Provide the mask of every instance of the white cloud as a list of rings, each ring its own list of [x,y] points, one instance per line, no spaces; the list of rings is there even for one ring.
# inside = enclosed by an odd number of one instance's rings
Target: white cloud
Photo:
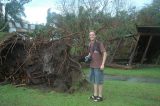
[[[141,8],[147,5],[152,3],[153,0],[131,0],[135,6]]]
[[[28,7],[25,9],[26,17],[27,15],[26,20],[29,20],[29,22],[34,23],[45,23],[46,22],[47,10],[49,8],[41,7],[35,7],[37,8],[33,7]]]
[[[38,24],[42,23],[46,23],[47,11],[49,8],[52,8],[52,11],[57,12],[59,11],[53,6],[57,6],[53,3],[55,3],[54,0],[40,0],[42,1],[38,0],[32,0],[31,2],[25,5],[25,13],[27,17],[25,19],[31,23],[38,23]]]

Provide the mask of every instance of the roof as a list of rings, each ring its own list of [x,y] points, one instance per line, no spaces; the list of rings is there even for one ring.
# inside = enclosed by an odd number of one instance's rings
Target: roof
[[[140,35],[144,35],[155,36],[160,36],[160,26],[137,26],[137,31]]]

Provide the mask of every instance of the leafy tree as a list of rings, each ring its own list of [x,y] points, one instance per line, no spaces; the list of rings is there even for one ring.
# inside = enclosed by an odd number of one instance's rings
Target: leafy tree
[[[118,36],[123,36],[129,33],[134,33],[135,31],[135,25],[137,13],[135,10],[135,7],[132,7],[127,10],[124,10],[123,4],[122,0],[115,0],[112,5],[114,5],[113,8],[115,7],[116,8],[112,10],[114,11],[109,11],[110,6],[109,1],[111,4],[110,0],[77,0],[79,1],[72,0],[68,1],[64,0],[61,1],[62,6],[61,10],[62,12],[61,14],[57,14],[48,10],[47,23],[47,25],[53,26],[54,28],[61,29],[62,32],[65,32],[61,35],[67,35],[73,33],[79,32],[81,34],[76,34],[73,36],[79,40],[75,42],[76,44],[81,46],[81,48],[85,48],[85,45],[87,45],[88,38],[88,34],[89,30],[95,30],[97,34],[98,38],[105,42],[109,37]],[[113,15],[113,14],[115,10],[116,15]]]
[[[22,20],[21,16],[22,17],[25,16],[24,9],[24,4],[25,4],[31,1],[32,0],[13,0],[7,1],[9,0],[3,0],[5,1],[4,3],[0,2],[0,10],[2,14],[0,14],[1,22],[2,20],[1,26],[3,26],[10,20],[14,21],[17,22],[15,21],[21,22]],[[3,7],[5,8],[3,12],[2,6],[5,6]]]
[[[144,25],[160,25],[160,1],[158,0],[153,0],[153,1],[151,5],[148,5],[139,12],[137,22],[139,23],[137,24]]]

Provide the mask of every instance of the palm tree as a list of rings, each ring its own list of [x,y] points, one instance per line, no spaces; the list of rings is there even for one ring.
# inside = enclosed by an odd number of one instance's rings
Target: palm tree
[[[15,21],[21,21],[21,17],[24,16],[25,16],[24,9],[24,8],[23,4],[22,4],[16,0],[12,0],[12,1],[6,4],[5,7],[5,15],[4,13],[5,22],[7,22],[9,18]]]
[[[0,14],[0,18],[3,18],[4,22],[3,21],[3,25],[0,25],[1,26],[5,27],[7,24],[9,20],[16,22],[20,22],[20,23],[22,22],[22,18],[20,17],[25,17],[24,8],[24,4],[25,4],[31,1],[32,0],[10,0],[9,2],[5,3],[0,2],[0,13],[3,13],[1,14]],[[3,10],[2,7],[3,9],[3,5],[5,9],[4,8],[4,12]]]
[[[3,10],[2,7],[3,9],[3,5],[0,1],[0,19],[2,17],[3,13],[2,14]]]

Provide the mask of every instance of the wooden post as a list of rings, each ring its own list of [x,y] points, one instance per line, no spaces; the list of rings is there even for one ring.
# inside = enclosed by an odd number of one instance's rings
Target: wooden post
[[[146,56],[146,54],[150,45],[152,38],[152,36],[150,36],[149,39],[147,46],[144,53],[143,52],[143,56],[141,60],[141,64],[143,64],[144,60],[144,59]]]
[[[156,65],[158,65],[160,59],[160,55],[159,54],[156,61]]]
[[[113,54],[109,63],[110,65],[112,63],[116,53],[119,48],[120,45],[123,39],[124,38],[121,38],[118,43],[118,45],[117,45],[115,50]]]
[[[134,48],[134,40],[131,44],[128,54],[128,58],[130,54]]]
[[[139,42],[140,34],[137,40],[136,44],[132,53],[130,57],[128,65],[131,66],[131,65],[133,61],[134,56],[138,45],[138,40]]]

